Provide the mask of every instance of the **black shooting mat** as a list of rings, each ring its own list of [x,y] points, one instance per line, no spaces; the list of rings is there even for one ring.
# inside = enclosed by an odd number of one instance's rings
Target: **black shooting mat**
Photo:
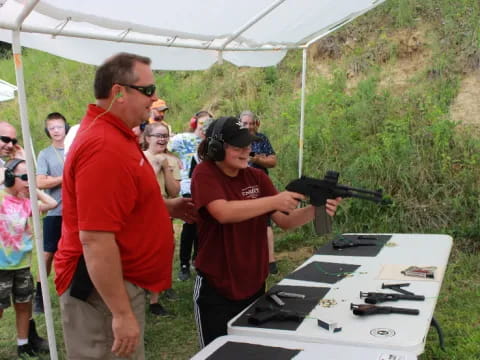
[[[233,326],[264,328],[283,330],[290,330],[295,331],[302,322],[298,322],[289,320],[271,320],[259,325],[250,324],[248,321],[249,317],[256,315],[256,308],[268,308],[274,310],[282,310],[293,311],[304,317],[310,313],[318,304],[321,299],[327,294],[330,288],[318,287],[291,286],[283,285],[276,285],[269,290],[269,291],[250,306],[232,325]],[[274,293],[280,291],[305,295],[305,299],[293,298],[287,298],[283,297],[279,298],[286,304],[281,307],[276,305],[272,300],[269,300],[268,294]]]
[[[361,265],[339,263],[321,262],[314,261],[303,267],[289,274],[284,278],[288,279],[292,279],[306,281],[319,282],[333,284],[341,280],[358,269]]]
[[[375,257],[380,251],[387,242],[391,239],[391,235],[363,234],[365,235],[342,235],[337,236],[336,238],[342,237],[346,239],[352,239],[356,241],[363,242],[361,241],[370,242],[375,242],[378,244],[374,246],[360,246],[341,249],[335,249],[332,244],[334,240],[332,240],[318,249],[314,254],[321,255],[353,256]]]
[[[290,349],[253,344],[228,341],[219,348],[206,359],[209,360],[246,360],[244,359],[253,360],[290,360],[303,350],[299,349]]]

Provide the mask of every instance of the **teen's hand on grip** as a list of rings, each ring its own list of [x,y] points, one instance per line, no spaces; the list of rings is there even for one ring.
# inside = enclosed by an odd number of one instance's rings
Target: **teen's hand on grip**
[[[288,214],[297,208],[299,201],[305,200],[305,196],[299,193],[286,191],[283,191],[274,196],[275,205],[275,209],[284,213]]]

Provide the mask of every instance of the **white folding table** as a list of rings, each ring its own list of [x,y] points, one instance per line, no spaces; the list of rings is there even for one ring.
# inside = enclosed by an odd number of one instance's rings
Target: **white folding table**
[[[343,345],[298,342],[285,340],[278,341],[278,339],[257,337],[228,335],[218,338],[211,343],[190,359],[193,360],[205,360],[228,342],[232,342],[244,345],[251,344],[267,346],[278,348],[293,349],[297,349],[301,350],[297,355],[292,358],[295,360],[316,360],[320,359],[337,360],[368,359],[369,360],[416,360],[417,356],[412,353],[381,348],[372,348]],[[277,360],[265,358],[264,360]]]
[[[228,323],[228,334],[298,341],[388,349],[416,354],[420,354],[424,351],[425,343],[437,301],[452,244],[452,237],[445,235],[407,234],[392,234],[389,244],[383,247],[376,257],[367,257],[326,255],[314,255],[297,269],[301,268],[312,262],[324,262],[361,265],[354,273],[334,284],[288,279],[283,279],[278,285],[317,287],[326,287],[331,288],[323,299],[332,299],[337,303],[330,307],[325,307],[320,304],[315,307],[295,331],[232,325],[247,309]],[[411,283],[405,289],[416,294],[425,296],[425,301],[415,301],[401,300],[377,305],[419,309],[420,315],[386,314],[361,317],[354,315],[350,308],[350,304],[364,304],[359,292],[382,292],[395,293],[390,290],[381,288],[383,284],[393,284],[395,283]],[[399,270],[411,265],[422,266],[436,266],[435,279],[403,278]],[[318,326],[317,319],[336,323],[343,330],[334,333]]]

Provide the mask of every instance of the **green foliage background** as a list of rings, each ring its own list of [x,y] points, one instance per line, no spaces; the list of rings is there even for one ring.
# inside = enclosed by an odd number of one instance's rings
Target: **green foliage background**
[[[319,177],[327,170],[334,169],[341,173],[340,183],[372,189],[381,188],[395,201],[392,206],[385,208],[357,200],[345,201],[335,220],[335,232],[446,233],[456,239],[437,312],[447,334],[447,353],[439,352],[434,339],[429,339],[423,359],[480,359],[479,308],[480,174],[480,142],[478,132],[450,121],[450,107],[458,93],[461,79],[467,74],[480,69],[480,6],[478,0],[390,0],[325,39],[309,54],[305,119],[304,174]],[[262,124],[261,131],[269,135],[280,161],[271,174],[279,190],[298,174],[298,143],[300,100],[301,52],[291,51],[279,65],[267,68],[237,68],[227,63],[199,72],[156,72],[158,94],[171,106],[167,116],[176,132],[181,132],[194,112],[206,108],[218,116],[236,114],[247,108],[258,114]],[[50,111],[59,111],[65,114],[71,123],[77,123],[82,117],[87,103],[93,102],[92,79],[96,68],[26,48],[23,58],[32,136],[37,152],[49,143],[43,132],[43,119]],[[401,30],[413,30],[427,25],[427,46],[432,55],[422,69],[412,74],[406,90],[380,85],[386,65],[395,65],[403,55],[398,43],[392,35]],[[177,327],[182,313],[181,333],[166,339],[150,358],[183,358],[197,352],[188,301],[175,305],[178,318],[149,328],[146,335]],[[305,246],[315,247],[326,240],[315,236],[310,226],[291,233],[277,234],[276,251],[294,251]],[[14,102],[0,104],[1,119],[19,125],[18,105]],[[0,78],[15,84],[13,64],[7,53],[0,63]],[[354,89],[348,89],[348,75],[351,68],[362,79]],[[319,62],[328,66],[332,76],[324,76],[316,70]],[[285,260],[280,265],[285,273],[299,262]],[[191,284],[178,284],[178,289],[183,295],[189,294]],[[175,341],[188,344],[186,351],[179,351]],[[356,39],[353,47],[347,46],[345,39]],[[323,50],[322,56],[316,57],[314,52]]]

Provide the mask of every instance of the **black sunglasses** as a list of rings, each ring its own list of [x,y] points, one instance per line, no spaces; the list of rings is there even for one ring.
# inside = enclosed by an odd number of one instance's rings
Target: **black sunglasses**
[[[13,176],[19,178],[24,181],[28,181],[28,175],[26,174],[16,174]]]
[[[3,142],[8,144],[8,143],[12,142],[13,145],[16,145],[18,142],[19,141],[15,138],[11,138],[7,136],[0,136],[0,140]]]
[[[153,84],[146,86],[139,86],[127,84],[119,84],[119,85],[128,87],[134,89],[138,91],[144,95],[150,97],[154,94],[156,90],[156,86]]]

